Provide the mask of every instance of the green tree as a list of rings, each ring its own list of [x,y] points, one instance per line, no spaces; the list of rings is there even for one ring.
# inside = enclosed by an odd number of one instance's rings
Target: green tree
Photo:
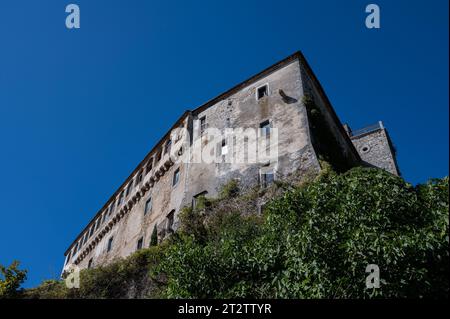
[[[0,299],[15,298],[19,296],[19,290],[20,286],[26,279],[27,270],[22,270],[18,269],[19,265],[19,261],[13,261],[9,267],[5,267],[0,264]]]

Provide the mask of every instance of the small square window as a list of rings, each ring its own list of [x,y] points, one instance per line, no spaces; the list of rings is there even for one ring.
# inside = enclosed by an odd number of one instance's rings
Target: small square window
[[[260,123],[261,135],[267,137],[265,138],[269,138],[270,136],[270,129],[271,129],[270,125],[270,121],[269,120],[263,121],[265,122]]]
[[[70,261],[71,254],[71,251],[69,251],[69,252],[66,259],[65,265],[69,263],[68,262]]]
[[[174,217],[175,211],[176,210],[172,210],[167,216],[167,231],[169,232],[173,232]]]
[[[123,203],[124,193],[123,191],[122,191],[119,196],[118,202],[118,206],[119,206]]]
[[[89,236],[90,238],[93,234],[95,229],[94,230],[94,226],[92,226],[90,230]]]
[[[127,188],[126,196],[129,196],[133,188],[133,179],[129,184]]]
[[[195,209],[197,207],[199,199],[203,197],[204,198],[209,193],[206,191],[204,191],[196,195],[192,198],[192,208]]]
[[[115,201],[113,201],[109,209],[108,216],[110,216],[114,210],[115,208]]]
[[[181,169],[177,168],[174,173],[173,178],[173,186],[177,185],[179,181],[180,177],[180,170]]]
[[[107,248],[107,252],[111,251],[113,242],[113,236],[109,238]]]
[[[262,86],[258,88],[257,89],[257,98],[258,100],[266,96],[268,96],[268,87],[269,86],[266,85]]]
[[[165,154],[169,153],[171,149],[172,141],[169,139],[166,143],[164,149],[164,154]]]
[[[268,187],[268,186],[274,182],[274,175],[273,171],[265,171],[265,172],[260,174],[261,178],[261,186],[264,188]]]
[[[221,149],[221,155],[226,155],[228,152],[228,148],[226,140],[224,140],[226,139],[222,140]]]
[[[144,171],[140,170],[136,178],[135,183],[136,186],[140,184],[142,182],[143,178],[143,172]]]
[[[152,170],[153,164],[153,157],[152,157],[147,164],[146,168],[146,172],[147,174]]]
[[[200,118],[200,132],[202,135],[205,131],[207,127],[206,118],[206,116],[202,116],[204,117]]]
[[[148,198],[145,204],[144,213],[145,216],[150,210],[151,212],[152,206],[152,199],[150,198]]]
[[[137,250],[138,250],[142,249],[143,245],[143,237],[142,237],[138,240],[137,245]]]

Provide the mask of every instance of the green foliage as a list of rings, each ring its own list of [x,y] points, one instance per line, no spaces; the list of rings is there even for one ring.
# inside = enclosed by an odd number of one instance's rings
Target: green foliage
[[[22,297],[28,299],[54,299],[71,298],[71,290],[67,289],[64,282],[59,280],[45,280],[37,287],[25,290]]]
[[[337,298],[448,297],[448,177],[414,188],[399,178],[381,170],[356,168],[342,175],[329,173],[321,175],[316,181],[286,193],[267,206],[263,222],[230,212],[215,220],[217,232],[207,232],[206,239],[198,240],[196,236],[183,235],[177,238],[162,260],[161,268],[168,276],[167,297],[212,298],[226,297],[275,298]],[[368,264],[378,264],[381,275],[381,289],[367,289],[365,268]]]
[[[325,168],[316,179],[298,186],[282,187],[288,190],[265,206],[263,215],[245,214],[245,201],[255,201],[257,192],[239,195],[237,183],[226,188],[219,198],[199,200],[196,208],[184,208],[180,213],[181,228],[168,240],[104,267],[81,271],[80,289],[67,289],[61,282],[49,281],[36,288],[25,291],[25,297],[34,298],[292,298],[448,298],[449,252],[449,178],[432,180],[426,184],[414,187],[398,177],[379,169],[355,168],[343,174],[336,174],[324,163],[320,164]],[[377,264],[380,270],[381,287],[377,289],[366,289],[367,264]]]
[[[158,298],[162,296],[165,285],[165,279],[163,274],[152,275],[150,272],[160,261],[165,244],[149,248],[140,250],[125,259],[120,259],[106,266],[97,268],[85,269],[80,272],[80,287],[76,289],[71,289],[67,288],[64,281],[54,281],[56,280],[45,281],[39,286],[25,291],[23,297],[26,298],[48,298],[52,299],[83,298]]]
[[[240,191],[238,181],[235,179],[231,179],[229,182],[222,186],[220,193],[220,199],[226,199],[238,196]]]
[[[154,227],[151,235],[150,246],[155,246],[159,243],[158,242],[157,230],[156,223]]]
[[[20,286],[26,279],[27,270],[19,270],[19,261],[13,261],[11,265],[7,267],[0,265],[0,299],[6,299],[18,297],[19,291]]]
[[[337,172],[345,172],[353,166],[353,165],[348,164],[352,162],[351,158],[347,158],[340,144],[336,138],[336,135],[333,131],[326,117],[321,110],[316,104],[313,97],[309,94],[303,95],[302,102],[306,109],[310,123],[311,137],[313,146],[320,158],[324,161],[331,164],[332,168]]]

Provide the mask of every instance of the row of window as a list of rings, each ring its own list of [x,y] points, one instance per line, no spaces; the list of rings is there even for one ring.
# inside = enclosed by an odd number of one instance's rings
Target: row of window
[[[108,240],[107,248],[107,252],[111,251],[113,243],[114,238],[112,235]],[[144,240],[142,236],[138,241],[137,244],[137,250],[139,250],[143,248],[143,244]],[[93,258],[90,258],[89,262],[88,263],[88,267],[86,268],[92,268],[93,264]]]
[[[114,200],[101,216],[94,222],[90,229],[88,229],[82,238],[77,242],[75,244],[74,248],[70,251],[67,259],[70,259],[71,254],[73,257],[84,245],[87,241],[95,232],[99,227],[102,224],[111,216],[114,211],[116,207],[116,201]],[[144,170],[142,168],[133,180],[132,179],[123,191],[119,195],[117,201],[117,207],[119,207],[123,204],[125,199],[131,194],[133,189],[143,181],[144,174]],[[153,169],[153,164],[159,162],[161,159],[161,150],[157,154],[150,159],[146,166],[145,174],[148,174]],[[180,171],[181,170],[177,169],[174,174],[172,183],[174,187],[178,182],[180,177]],[[170,139],[165,143],[164,150],[164,154],[169,153],[171,146],[171,141]]]
[[[95,221],[91,227],[75,245],[73,249],[69,253],[67,259],[68,260],[75,255],[95,232],[113,213],[116,207],[116,200],[114,200],[101,216]],[[119,207],[123,204],[125,199],[130,195],[133,189],[143,181],[144,171],[142,168],[135,178],[131,180],[125,189],[121,191],[117,200],[117,207]],[[172,142],[169,138],[165,143],[163,149],[156,152],[156,155],[151,157],[151,158],[145,167],[145,174],[148,174],[153,168],[154,164],[158,163],[162,159],[162,154],[170,153]],[[256,95],[258,100],[268,95],[268,86],[267,84],[257,88]],[[270,121],[268,120],[260,124],[263,133],[266,137],[270,137]],[[180,179],[180,171],[179,168],[174,171],[172,182],[172,186],[176,186]],[[207,128],[206,116],[200,117],[200,133],[203,134]],[[273,180],[273,174],[264,174],[262,179],[264,186]],[[226,140],[224,138],[221,145],[221,155],[226,155],[228,152],[228,148]],[[146,202],[145,207],[144,214],[151,210],[151,198]]]
[[[104,213],[96,220],[88,231],[84,235],[75,245],[73,249],[68,253],[67,261],[77,253],[99,228],[112,214],[115,208],[115,200]],[[130,185],[133,185],[133,180],[126,189],[126,193],[121,192],[118,202],[119,207],[122,203],[124,198],[128,197],[130,195],[132,188]],[[180,179],[180,170],[178,167],[174,172],[172,180],[172,186],[176,186]],[[148,198],[145,204],[144,211],[144,216],[151,210],[152,206],[152,198]],[[138,174],[137,181],[142,181],[142,176]],[[108,243],[108,247],[111,245]]]

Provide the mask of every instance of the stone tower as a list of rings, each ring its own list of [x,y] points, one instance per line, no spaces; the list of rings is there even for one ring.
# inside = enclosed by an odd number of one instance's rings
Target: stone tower
[[[363,161],[370,166],[382,168],[391,173],[397,175],[401,175],[397,164],[396,155],[396,151],[386,129],[381,121],[377,123],[358,130],[352,131],[348,125],[344,125],[345,128],[351,140],[358,152],[362,160]]]

